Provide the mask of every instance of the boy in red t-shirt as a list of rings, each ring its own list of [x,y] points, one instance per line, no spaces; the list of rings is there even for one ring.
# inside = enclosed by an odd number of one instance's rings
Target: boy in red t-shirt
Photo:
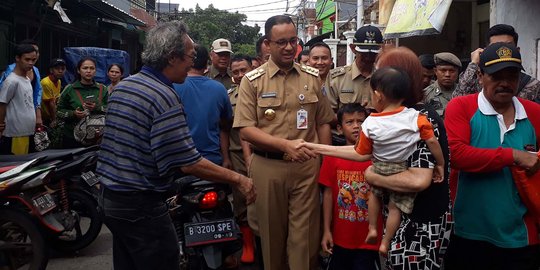
[[[377,238],[377,243],[366,245],[365,240],[369,228],[368,217],[368,200],[370,192],[370,188],[364,177],[364,171],[371,165],[371,161],[357,162],[329,156],[325,156],[320,172],[319,183],[324,186],[323,199],[323,236],[321,244],[323,251],[332,254],[330,269],[348,270],[357,269],[367,270],[374,269],[379,269],[379,256],[378,249],[381,238]],[[366,110],[360,104],[355,103],[342,106],[337,113],[338,124],[337,128],[345,137],[347,145],[354,145],[359,136],[361,125],[367,116]],[[378,228],[382,230],[382,221],[379,217]]]

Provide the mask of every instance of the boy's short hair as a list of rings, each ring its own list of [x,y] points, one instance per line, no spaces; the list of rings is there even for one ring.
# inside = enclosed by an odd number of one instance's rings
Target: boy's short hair
[[[387,99],[394,101],[405,99],[413,94],[410,88],[410,81],[409,77],[406,72],[398,68],[392,67],[384,67],[377,70],[372,76],[370,82],[371,87],[373,91],[378,91],[382,92]]]
[[[15,55],[19,57],[20,57],[24,54],[33,52],[37,52],[37,51],[33,45],[27,44],[18,44],[20,45],[16,45],[15,50]]]
[[[366,108],[359,103],[348,103],[338,109],[337,114],[337,120],[339,125],[342,125],[342,121],[344,113],[350,114],[357,113],[355,112],[363,113],[367,118],[368,114]]]

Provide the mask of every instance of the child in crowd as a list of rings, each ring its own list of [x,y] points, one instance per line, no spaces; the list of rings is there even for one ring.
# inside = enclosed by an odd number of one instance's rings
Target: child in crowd
[[[390,67],[378,69],[372,76],[370,82],[372,90],[371,97],[371,104],[379,113],[372,113],[363,124],[360,138],[355,147],[356,152],[364,159],[373,158],[374,172],[383,175],[391,175],[407,170],[407,158],[415,151],[417,143],[420,139],[425,141],[436,160],[434,182],[442,182],[444,175],[444,160],[441,148],[434,134],[432,126],[426,116],[413,109],[402,106],[404,99],[411,94],[409,76],[402,70]],[[397,230],[401,221],[401,211],[408,214],[412,212],[416,194],[395,192],[373,187],[369,200],[369,231],[365,242],[375,244],[378,236],[377,223],[377,218],[381,210],[381,198],[384,193],[389,193],[388,215],[385,226],[386,232],[378,251],[384,255],[388,252],[390,242]]]
[[[367,244],[363,241],[366,237],[368,232],[368,200],[370,192],[370,188],[364,177],[364,170],[371,165],[371,161],[359,162],[329,156],[325,156],[320,172],[319,183],[324,186],[323,197],[323,236],[321,244],[324,251],[331,254],[330,269],[346,270],[351,269],[378,269],[379,262],[378,247],[376,243]],[[358,139],[362,124],[368,115],[366,111],[358,102],[342,106],[337,113],[338,124],[336,129],[344,135],[347,145],[352,146]],[[377,225],[382,229],[382,222]]]
[[[373,159],[374,172],[383,175],[391,175],[407,170],[407,159],[416,149],[417,142],[421,139],[425,141],[436,160],[434,176],[434,182],[441,182],[444,178],[444,160],[441,148],[434,135],[433,128],[426,116],[413,109],[405,108],[402,103],[412,92],[408,75],[399,69],[388,67],[377,70],[372,76],[370,82],[372,90],[371,97],[371,104],[378,113],[373,113],[363,122],[359,140],[354,147],[347,146],[332,146],[309,143],[302,143],[298,147],[305,146],[321,154],[336,156],[357,161],[365,161]],[[389,196],[388,215],[385,228],[386,232],[379,247],[379,252],[383,255],[387,254],[390,242],[397,230],[401,221],[401,212],[410,214],[413,210],[415,193],[402,193],[383,190],[373,186],[368,202],[369,230],[365,243],[372,244],[377,243],[378,233],[377,227],[378,217],[381,211],[381,197],[387,192]]]

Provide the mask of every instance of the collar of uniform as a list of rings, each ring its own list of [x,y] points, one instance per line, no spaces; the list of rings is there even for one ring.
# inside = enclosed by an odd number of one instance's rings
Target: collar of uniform
[[[273,62],[271,58],[267,61],[268,69],[268,70],[270,77],[271,77],[275,76],[281,69]],[[294,70],[298,73],[302,72],[301,71],[301,66],[298,64],[293,63],[293,65],[291,69],[289,71]]]
[[[226,74],[222,75],[221,74],[219,70],[212,65],[211,64],[209,71],[209,73],[212,78],[221,77],[225,77],[225,75],[231,78],[232,78],[232,74],[230,70],[228,68]]]
[[[485,115],[499,115],[499,113],[495,111],[493,107],[489,101],[487,99],[483,93],[483,89],[479,94],[478,99],[478,106],[480,111]],[[514,119],[517,120],[521,120],[527,118],[527,115],[525,110],[523,106],[515,96],[512,99],[513,105],[515,109],[515,115]]]
[[[72,87],[76,89],[81,89],[86,88],[91,86],[96,87],[98,87],[97,83],[94,79],[92,85],[83,85],[80,80],[78,80],[74,82]]]
[[[444,93],[445,94],[449,94],[451,95],[457,87],[457,83],[454,83],[454,85],[450,91],[446,90],[438,84],[438,81],[435,81],[434,83],[436,91],[436,95],[440,95]]]
[[[354,80],[358,77],[361,76],[365,79],[369,78],[371,76],[365,77],[361,74],[359,67],[358,69],[358,67],[354,61],[351,66],[352,70],[351,69],[352,80]]]
[[[141,69],[143,71],[149,73],[153,75],[162,82],[167,85],[173,88],[173,86],[172,82],[159,71],[156,70],[149,66],[144,65]]]
[[[233,92],[236,97],[238,94],[238,92],[236,91],[238,87],[238,85],[236,84],[232,84],[230,90],[229,88],[227,92],[229,96],[230,95],[231,95]]]

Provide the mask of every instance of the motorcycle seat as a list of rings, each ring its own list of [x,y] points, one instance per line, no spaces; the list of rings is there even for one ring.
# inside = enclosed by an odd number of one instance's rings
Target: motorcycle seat
[[[189,176],[185,176],[175,179],[172,184],[171,189],[176,192],[174,193],[181,193],[181,191],[188,187],[194,187],[219,186],[223,186],[224,189],[227,189],[228,185],[226,184],[213,181],[205,180],[198,177],[191,175],[187,175]]]
[[[29,161],[38,158],[43,158],[43,161],[48,161],[57,159],[61,159],[63,160],[72,158],[74,156],[82,154],[89,151],[96,151],[98,147],[96,146],[92,146],[85,148],[63,149],[54,149],[46,150],[39,152],[32,153],[24,155],[0,155],[0,162],[6,162]]]

